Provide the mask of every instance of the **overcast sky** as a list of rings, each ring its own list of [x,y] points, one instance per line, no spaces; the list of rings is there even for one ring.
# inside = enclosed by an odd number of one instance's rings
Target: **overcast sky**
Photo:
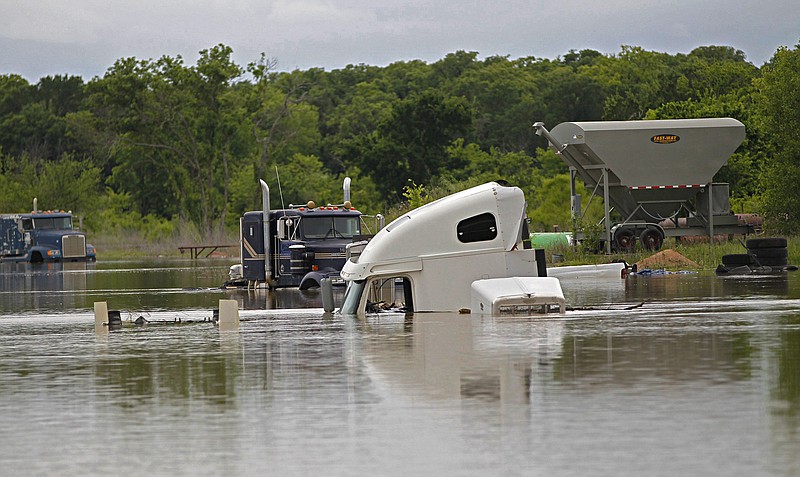
[[[555,59],[573,49],[591,48],[608,54],[619,53],[621,45],[640,46],[648,50],[673,53],[687,53],[697,46],[726,45],[744,51],[749,61],[758,66],[769,60],[779,46],[794,47],[800,40],[800,0],[529,0],[35,0],[0,0],[0,74],[20,74],[33,83],[50,74],[81,75],[86,80],[102,75],[117,59],[131,56],[141,59],[180,55],[193,66],[200,50],[222,43],[233,48],[235,61],[242,66],[259,58],[261,52],[277,60],[279,71],[320,67],[330,70],[361,63],[379,66],[416,59],[432,63],[457,50],[477,51],[481,58],[496,55]]]

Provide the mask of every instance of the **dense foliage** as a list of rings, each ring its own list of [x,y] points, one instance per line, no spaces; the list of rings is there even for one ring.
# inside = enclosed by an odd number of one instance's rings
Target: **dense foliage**
[[[737,211],[765,213],[769,225],[782,232],[800,232],[800,141],[796,133],[800,122],[800,47],[779,49],[771,61],[760,68],[748,62],[742,52],[726,46],[702,46],[687,54],[665,54],[627,46],[610,56],[592,50],[572,51],[557,59],[492,57],[480,60],[475,52],[457,51],[432,64],[419,61],[397,62],[384,67],[353,65],[337,70],[276,71],[276,61],[263,57],[244,67],[233,62],[231,48],[222,44],[201,52],[195,65],[186,65],[181,57],[165,56],[156,60],[121,58],[102,75],[87,82],[77,76],[47,76],[34,85],[17,75],[0,75],[0,212],[27,211],[34,196],[44,208],[69,208],[85,217],[85,225],[96,231],[144,230],[154,238],[173,231],[177,223],[193,224],[203,235],[233,229],[242,212],[259,207],[257,179],[265,178],[274,194],[273,203],[340,203],[342,178],[352,177],[354,203],[364,212],[384,212],[411,194],[419,201],[425,194],[444,193],[491,179],[503,179],[526,190],[534,229],[570,228],[566,167],[532,130],[531,123],[542,120],[550,128],[563,121],[718,117],[731,116],[745,123],[748,138],[715,179],[729,182]]]

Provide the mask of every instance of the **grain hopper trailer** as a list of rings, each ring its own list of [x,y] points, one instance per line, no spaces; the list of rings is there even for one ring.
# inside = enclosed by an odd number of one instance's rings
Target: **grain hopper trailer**
[[[730,208],[728,183],[713,183],[714,176],[743,141],[745,134],[743,123],[731,118],[667,120],[584,122],[564,122],[548,131],[541,122],[533,124],[537,134],[545,138],[569,167],[573,218],[582,218],[583,213],[580,196],[576,194],[575,181],[578,176],[592,192],[589,201],[597,194],[604,199],[604,237],[600,240],[606,251],[631,251],[637,244],[651,250],[660,249],[665,237],[753,233],[752,225],[742,224]],[[621,222],[612,224],[609,217],[613,210],[624,218]]]

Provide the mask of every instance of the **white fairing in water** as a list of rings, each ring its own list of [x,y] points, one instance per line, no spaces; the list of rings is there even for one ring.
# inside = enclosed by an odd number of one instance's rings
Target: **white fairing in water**
[[[535,250],[523,248],[523,236],[527,236],[524,193],[518,188],[505,186],[491,182],[446,197],[409,212],[395,220],[379,232],[365,247],[357,258],[346,263],[340,274],[350,284],[342,313],[360,313],[365,310],[369,286],[387,278],[402,278],[405,283],[405,305],[413,311],[455,311],[471,308],[471,283],[481,279],[512,277],[538,277]]]
[[[625,277],[627,271],[625,262],[617,262],[608,264],[588,265],[568,266],[547,268],[547,276],[551,277],[555,277],[561,280],[568,279],[579,279],[608,280],[621,279]]]
[[[558,279],[551,277],[510,277],[493,279],[479,280],[472,283],[472,296],[471,313],[476,314],[489,314],[495,316],[523,314],[544,314],[554,312],[563,314],[565,310],[565,299]]]

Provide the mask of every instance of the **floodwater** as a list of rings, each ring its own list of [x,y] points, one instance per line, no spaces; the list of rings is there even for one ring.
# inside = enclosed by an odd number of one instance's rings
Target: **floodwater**
[[[282,291],[272,294],[215,289],[225,280],[229,261],[200,261],[116,262],[60,266],[0,265],[0,463],[4,475],[252,475],[397,476],[404,475],[781,476],[800,475],[800,275],[719,278],[711,274],[652,276],[602,283],[562,282],[571,310],[565,316],[495,318],[455,314],[373,315],[363,319],[323,314],[318,292]],[[238,299],[242,321],[238,332],[222,332],[206,321],[220,299]],[[108,333],[94,334],[93,302],[106,300],[110,309],[120,309],[126,326]],[[141,328],[127,322],[141,315],[150,322]]]

